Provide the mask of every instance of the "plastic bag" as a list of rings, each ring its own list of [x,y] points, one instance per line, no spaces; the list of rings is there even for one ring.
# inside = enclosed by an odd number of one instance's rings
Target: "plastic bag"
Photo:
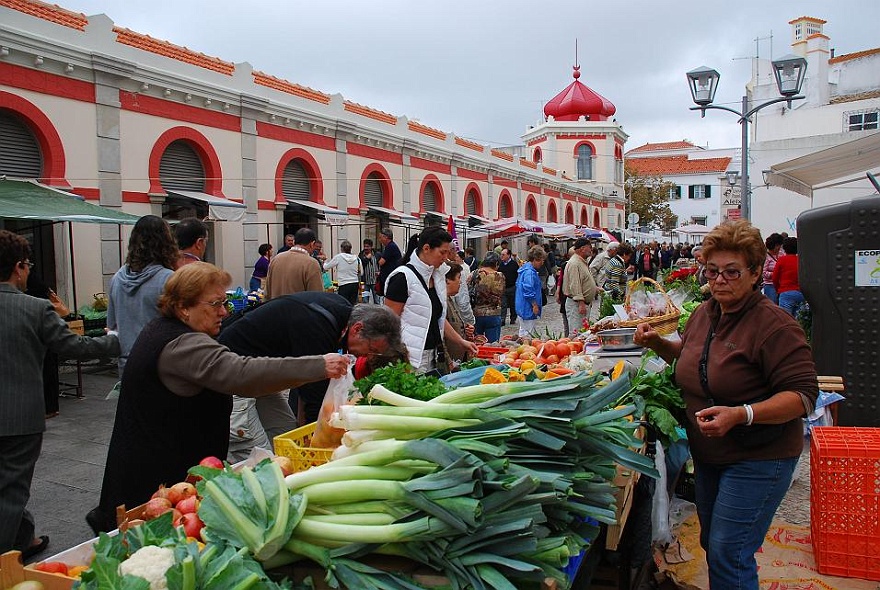
[[[667,489],[668,485],[668,477],[666,467],[665,454],[662,444],[658,441],[655,446],[656,451],[655,458],[655,466],[660,476],[656,483],[652,507],[652,542],[665,546],[673,541],[670,525],[669,514],[670,503]]]
[[[556,286],[556,280],[555,276],[552,274],[548,276],[547,283],[547,288],[551,290],[555,288]]]
[[[311,446],[317,448],[335,448],[340,446],[345,430],[330,426],[330,420],[333,414],[343,405],[349,403],[349,394],[354,388],[354,378],[350,369],[343,377],[331,379],[324,397],[317,421],[315,432],[311,440]]]

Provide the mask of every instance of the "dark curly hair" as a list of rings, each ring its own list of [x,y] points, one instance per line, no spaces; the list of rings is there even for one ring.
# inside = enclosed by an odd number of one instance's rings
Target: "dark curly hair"
[[[5,230],[0,230],[0,280],[7,281],[11,276],[17,264],[29,259],[31,254],[31,250],[29,244],[25,238],[15,233]]]
[[[175,269],[179,255],[178,247],[167,222],[161,218],[154,215],[147,215],[140,218],[135,225],[129,240],[126,263],[133,272],[140,272],[151,264],[157,264],[172,270]]]

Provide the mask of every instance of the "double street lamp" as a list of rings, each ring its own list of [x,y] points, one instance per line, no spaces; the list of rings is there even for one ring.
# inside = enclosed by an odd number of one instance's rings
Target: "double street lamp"
[[[751,220],[751,193],[749,185],[748,124],[752,116],[758,111],[768,106],[781,102],[787,102],[790,109],[792,101],[807,98],[800,94],[805,76],[807,65],[806,59],[793,55],[788,55],[782,58],[772,61],[777,88],[781,97],[760,104],[749,109],[748,96],[742,96],[742,111],[726,107],[712,104],[720,77],[719,71],[704,66],[687,72],[692,99],[697,106],[689,110],[701,110],[701,117],[705,117],[705,111],[710,108],[731,112],[739,118],[742,138],[741,150],[742,172],[739,179],[741,188],[741,218]],[[729,181],[733,174],[728,172]]]

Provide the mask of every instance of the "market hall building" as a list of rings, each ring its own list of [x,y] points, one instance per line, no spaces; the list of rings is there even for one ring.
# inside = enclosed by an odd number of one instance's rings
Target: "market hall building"
[[[208,259],[232,273],[235,284],[246,285],[261,242],[281,246],[283,235],[306,225],[316,230],[331,255],[342,238],[358,246],[368,237],[375,241],[380,228],[391,227],[399,244],[425,225],[455,219],[458,237],[481,250],[488,246],[485,235],[469,229],[504,216],[616,229],[624,225],[623,156],[627,136],[613,118],[614,105],[581,83],[577,66],[574,81],[545,106],[545,120],[527,129],[523,146],[495,149],[437,129],[258,71],[246,63],[232,63],[115,25],[106,15],[88,16],[34,0],[0,1],[0,176],[36,179],[43,185],[74,193],[91,203],[134,215],[157,214],[171,221],[193,216],[206,220],[210,228]],[[3,217],[0,201],[0,226],[27,235],[47,282],[63,296],[73,300],[70,253],[76,252],[75,296],[81,302],[104,290],[124,259],[130,226],[73,223],[69,225]]]

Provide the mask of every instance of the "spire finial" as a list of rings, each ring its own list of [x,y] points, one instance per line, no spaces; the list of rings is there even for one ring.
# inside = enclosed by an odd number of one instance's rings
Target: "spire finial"
[[[580,76],[579,68],[580,69],[578,57],[578,41],[576,37],[575,42],[575,63],[573,67],[574,71],[573,72],[573,76],[576,81]]]

